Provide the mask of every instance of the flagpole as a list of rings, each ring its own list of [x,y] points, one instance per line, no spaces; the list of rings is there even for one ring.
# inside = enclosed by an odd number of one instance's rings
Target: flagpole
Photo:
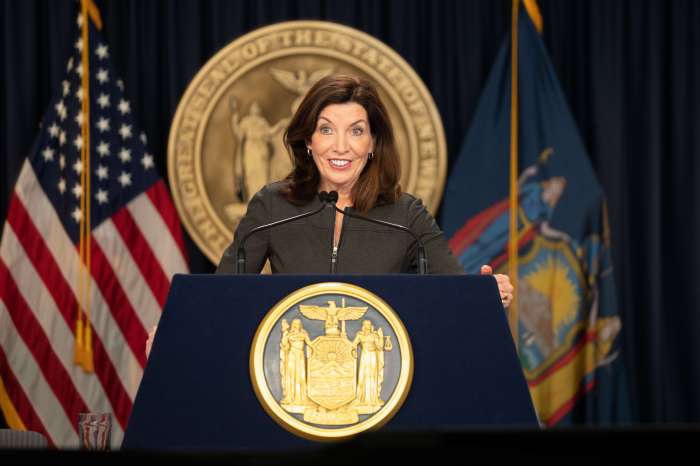
[[[512,0],[511,56],[511,109],[510,132],[510,169],[509,224],[508,263],[508,273],[514,288],[514,294],[508,318],[511,332],[517,352],[519,348],[519,335],[518,326],[519,322],[518,309],[518,177],[518,109],[518,17],[520,0]]]
[[[90,20],[94,21],[97,27],[101,30],[101,20],[98,9],[91,0],[81,0],[81,15],[82,19],[81,30],[82,43],[81,58],[82,123],[81,132],[82,137],[81,158],[82,167],[81,178],[81,212],[79,242],[80,258],[78,284],[78,309],[76,325],[75,352],[75,363],[81,366],[86,373],[94,373],[94,366],[92,346],[91,307],[91,180],[90,103],[90,73],[89,58],[90,54],[89,35]]]
[[[81,93],[82,97],[81,106],[81,111],[83,114],[83,120],[81,123],[81,136],[83,143],[80,148],[81,154],[81,163],[80,182],[81,192],[80,201],[79,244],[78,284],[77,307],[77,318],[76,322],[74,360],[75,363],[85,369],[86,352],[85,349],[84,328],[90,323],[83,321],[83,312],[86,306],[85,299],[85,285],[86,276],[84,266],[86,253],[85,230],[86,176],[87,171],[85,156],[84,120],[85,98],[85,79],[89,70],[86,72],[87,63],[85,54],[86,46],[86,29],[87,23],[85,2],[81,0],[81,38],[82,48],[81,52],[82,56],[79,66],[82,71],[81,80]]]
[[[91,307],[91,287],[92,283],[91,276],[91,137],[91,122],[90,109],[91,105],[89,63],[90,48],[89,41],[89,33],[90,19],[88,15],[88,0],[83,0],[84,10],[83,12],[86,25],[84,32],[85,39],[84,43],[83,56],[87,58],[85,60],[84,89],[84,136],[85,158],[87,167],[86,180],[86,261],[87,277],[86,300],[86,323],[84,336],[85,340],[86,355],[84,369],[88,373],[94,372],[94,366],[92,346]]]

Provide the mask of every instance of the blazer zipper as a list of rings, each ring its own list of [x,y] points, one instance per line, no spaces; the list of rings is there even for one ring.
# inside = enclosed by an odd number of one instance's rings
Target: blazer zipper
[[[331,235],[332,252],[331,253],[331,274],[335,274],[337,270],[338,257],[338,253],[343,239],[348,216],[343,214],[342,226],[337,247],[333,244],[334,234],[334,230],[335,220],[333,223],[333,227]],[[348,206],[344,209],[347,210]]]

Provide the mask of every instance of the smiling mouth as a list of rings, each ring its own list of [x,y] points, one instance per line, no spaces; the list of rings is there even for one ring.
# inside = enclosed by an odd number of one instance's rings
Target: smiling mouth
[[[336,168],[344,168],[350,165],[350,161],[349,160],[335,159],[330,159],[329,161],[330,165]]]

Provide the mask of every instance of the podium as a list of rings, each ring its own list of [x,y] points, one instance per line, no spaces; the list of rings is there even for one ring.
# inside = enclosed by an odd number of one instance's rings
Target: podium
[[[275,304],[296,290],[315,283],[338,282],[359,286],[381,297],[399,315],[410,336],[414,358],[413,383],[403,407],[381,430],[429,430],[507,426],[511,428],[536,427],[537,421],[533,406],[509,331],[495,280],[491,276],[445,275],[281,275],[176,275],[174,279],[125,434],[122,449],[177,450],[232,450],[261,451],[310,447],[318,443],[298,437],[279,426],[262,408],[252,388],[249,370],[251,344],[260,321]]]

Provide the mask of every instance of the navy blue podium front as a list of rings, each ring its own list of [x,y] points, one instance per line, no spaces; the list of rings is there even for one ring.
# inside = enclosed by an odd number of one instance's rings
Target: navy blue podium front
[[[283,449],[310,446],[315,442],[300,438],[282,428],[263,410],[252,388],[249,372],[251,342],[261,320],[276,303],[300,288],[320,282],[342,282],[362,287],[379,296],[397,312],[409,334],[413,349],[415,368],[411,390],[402,408],[382,429],[417,430],[492,426],[535,427],[537,422],[529,393],[508,328],[495,280],[490,276],[404,275],[178,275],[174,279],[149,360],[135,401],[122,449],[193,450],[254,450]]]

